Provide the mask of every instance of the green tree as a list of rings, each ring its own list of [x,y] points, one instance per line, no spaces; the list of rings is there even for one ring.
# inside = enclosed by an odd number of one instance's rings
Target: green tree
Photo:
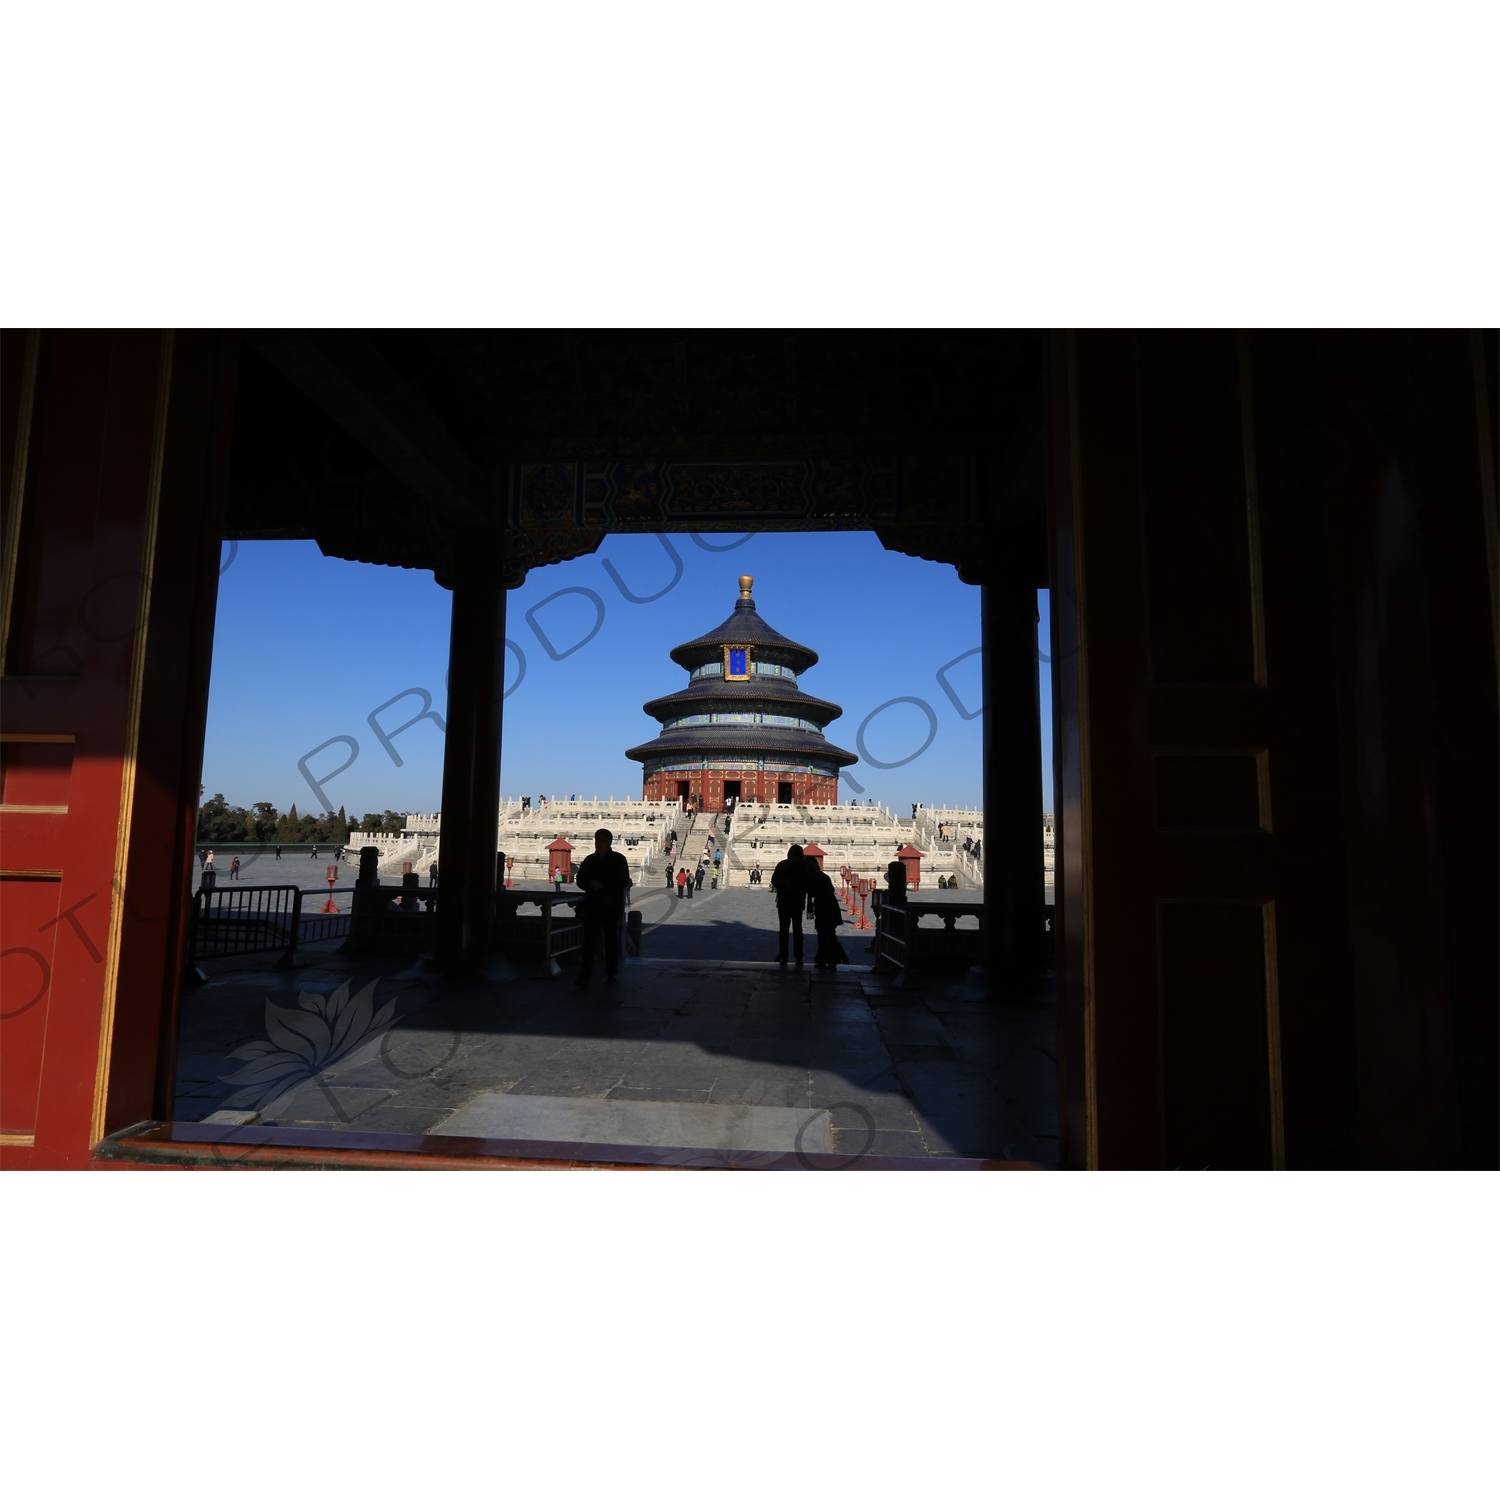
[[[280,816],[277,809],[270,802],[260,801],[251,805],[253,836],[257,841],[264,843],[275,839],[278,831]]]
[[[244,808],[228,805],[223,793],[216,793],[199,809],[197,837],[199,842],[212,842],[227,843],[249,841],[252,817]]]

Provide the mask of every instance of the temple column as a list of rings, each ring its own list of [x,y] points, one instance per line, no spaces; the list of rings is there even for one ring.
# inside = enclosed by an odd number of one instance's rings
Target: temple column
[[[1036,589],[1034,582],[1022,572],[997,561],[982,584],[982,632],[984,688],[984,825],[982,857],[985,899],[985,968],[993,980],[1001,983],[1032,979],[1043,974],[1041,943],[1045,898]]]
[[[444,963],[457,968],[471,963],[490,949],[496,887],[496,833],[498,820],[506,612],[504,534],[498,528],[461,533],[456,540],[448,680],[447,729],[443,769],[438,953]]]

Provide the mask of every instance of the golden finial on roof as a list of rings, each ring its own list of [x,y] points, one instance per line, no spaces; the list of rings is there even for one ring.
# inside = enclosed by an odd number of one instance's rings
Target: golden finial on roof
[[[750,599],[754,579],[752,575],[740,575],[738,581],[741,592],[740,597],[743,599]]]

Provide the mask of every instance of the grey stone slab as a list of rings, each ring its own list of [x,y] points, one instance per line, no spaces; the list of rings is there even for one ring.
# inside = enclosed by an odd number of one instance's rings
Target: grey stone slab
[[[691,996],[675,984],[664,984],[654,980],[639,982],[628,980],[615,985],[614,996],[622,1007],[656,1010],[678,1010]]]
[[[561,1141],[685,1148],[791,1151],[801,1131],[801,1148],[810,1152],[830,1152],[832,1143],[826,1115],[813,1110],[739,1104],[730,1105],[630,1099],[565,1099],[495,1093],[480,1095],[430,1133],[502,1139]]]
[[[998,1098],[998,1092],[989,1081],[982,1066],[967,1066],[953,1049],[916,1047],[893,1051],[893,1061],[900,1086],[913,1093],[941,1095],[955,1090],[971,1097]]]
[[[984,1076],[989,1087],[996,1093],[1010,1099],[1044,1101],[1056,1099],[1058,1085],[1056,1064],[1051,1060],[1033,1050],[1030,1056],[1004,1056],[994,1059],[985,1067]]]
[[[815,1024],[848,1025],[869,1025],[873,1023],[873,1016],[868,1003],[862,996],[854,999],[824,999],[815,994],[809,1002],[807,1011],[810,1021]]]
[[[395,1101],[373,1108],[360,1117],[358,1128],[363,1131],[376,1131],[393,1134],[412,1135],[427,1133],[453,1113],[453,1108],[446,1106],[413,1107]]]
[[[840,1154],[927,1158],[930,1154],[919,1131],[878,1131],[871,1133],[862,1128],[855,1129],[836,1129],[832,1130],[833,1152]]]
[[[709,1096],[711,1104],[791,1107],[806,1105],[808,1096],[808,1081],[805,1071],[776,1069],[768,1066],[760,1069],[735,1069],[721,1072],[714,1084]]]
[[[626,1080],[629,1059],[625,1055],[560,1056],[549,1060],[527,1073],[506,1092],[529,1095],[552,1095],[560,1097],[602,1097],[614,1087]]]
[[[637,1088],[621,1085],[610,1091],[607,1097],[611,1099],[629,1099],[653,1102],[668,1102],[701,1104],[709,1102],[710,1089],[666,1088]]]
[[[490,1066],[502,1066],[508,1069],[519,1068],[523,1072],[555,1056],[576,1037],[570,1036],[554,1036],[525,1031],[482,1038],[477,1040],[472,1050],[464,1054],[465,1067],[481,1069]]]
[[[389,1089],[349,1086],[332,1083],[322,1086],[315,1082],[304,1085],[260,1109],[261,1120],[283,1124],[313,1124],[336,1127],[349,1124],[377,1105],[390,1099],[396,1091]]]
[[[722,1047],[731,1041],[739,1028],[738,1015],[674,1015],[668,1019],[658,1034],[658,1040],[679,1043],[692,1043],[708,1047]]]
[[[920,1128],[918,1115],[911,1100],[896,1092],[881,1092],[862,1089],[844,1080],[832,1085],[824,1078],[809,1085],[809,1104],[831,1108],[833,1129],[863,1130],[870,1127],[860,1110],[870,1115],[877,1130],[915,1130]]]
[[[996,1099],[975,1098],[955,1090],[941,1095],[919,1095],[913,1100],[923,1134],[931,1149],[966,1155],[1003,1157],[1006,1146],[1018,1142],[1029,1143],[1034,1139],[1017,1111]]]
[[[888,1053],[877,1028],[873,1024],[865,1027],[837,1027],[811,1026],[805,1032],[805,1043],[810,1053],[833,1058],[847,1058],[864,1060],[884,1058]]]
[[[938,1016],[923,1007],[896,1007],[876,1004],[872,1009],[886,1044],[896,1043],[918,1046],[955,1046],[953,1038]]]

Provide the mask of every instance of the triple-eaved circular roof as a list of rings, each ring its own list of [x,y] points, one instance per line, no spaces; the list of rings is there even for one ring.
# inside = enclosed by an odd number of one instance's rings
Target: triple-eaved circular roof
[[[698,713],[749,713],[802,718],[824,727],[843,712],[839,705],[803,693],[791,679],[752,672],[747,681],[729,681],[717,674],[695,677],[682,689],[647,702],[642,709],[663,723]],[[818,756],[844,766],[856,763],[859,756],[829,743],[819,730],[761,723],[711,723],[666,729],[654,740],[626,751],[627,758],[640,761],[691,750],[722,756],[748,752]],[[671,650],[671,660],[688,670],[723,660],[725,646],[749,645],[753,660],[772,661],[800,673],[818,663],[817,652],[780,634],[761,619],[750,591],[754,579],[741,577],[741,595],[730,617],[716,629]]]

